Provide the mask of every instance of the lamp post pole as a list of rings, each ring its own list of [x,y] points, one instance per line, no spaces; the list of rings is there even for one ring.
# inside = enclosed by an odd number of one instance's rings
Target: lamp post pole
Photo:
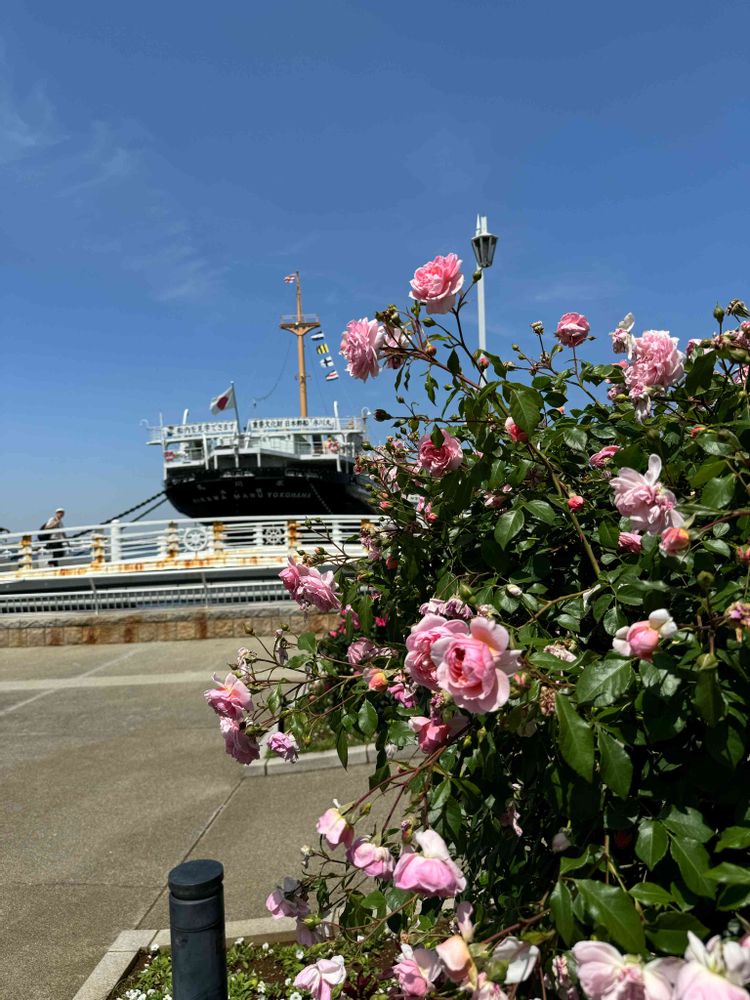
[[[477,284],[478,328],[478,347],[483,353],[486,349],[486,326],[485,303],[484,271],[492,266],[497,241],[497,237],[488,232],[487,217],[477,215],[476,231],[472,241],[472,245],[478,267],[482,272],[482,278]]]

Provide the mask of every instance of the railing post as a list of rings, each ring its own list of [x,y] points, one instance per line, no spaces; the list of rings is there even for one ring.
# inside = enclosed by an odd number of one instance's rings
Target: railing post
[[[115,563],[121,561],[121,537],[122,529],[120,519],[114,519],[110,525],[110,562]]]
[[[19,569],[23,571],[31,570],[33,567],[33,558],[32,537],[30,534],[22,536],[20,544],[20,555],[18,565]]]
[[[225,548],[225,544],[224,540],[225,536],[225,527],[223,522],[219,521],[214,521],[212,525],[213,548],[213,552],[220,555],[224,553]]]
[[[170,927],[173,983],[172,994],[174,1000],[227,1000],[228,995],[223,893],[223,866],[216,860],[192,860],[175,867],[168,875]]]
[[[104,544],[103,537],[100,533],[94,532],[91,536],[91,568],[101,568],[105,560]]]
[[[299,526],[297,521],[291,519],[287,524],[287,537],[288,551],[290,555],[294,554],[298,547]]]
[[[168,524],[165,537],[166,547],[166,558],[173,559],[178,555],[179,549],[179,536],[176,522],[171,520]]]

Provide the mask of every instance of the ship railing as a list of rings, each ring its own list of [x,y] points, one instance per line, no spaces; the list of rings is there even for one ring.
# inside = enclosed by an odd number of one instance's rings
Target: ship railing
[[[343,553],[354,558],[364,553],[358,536],[364,523],[374,524],[379,519],[366,515],[323,515],[313,518],[301,515],[280,517],[240,517],[191,519],[181,518],[132,522],[113,521],[106,524],[65,527],[62,533],[33,531],[0,533],[0,584],[46,577],[69,578],[113,574],[193,569],[281,567],[289,556],[303,549],[309,551],[319,547],[332,556]]]

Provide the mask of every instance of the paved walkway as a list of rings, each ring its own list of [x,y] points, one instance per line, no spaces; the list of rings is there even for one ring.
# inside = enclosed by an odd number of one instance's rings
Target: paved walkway
[[[201,696],[214,669],[221,673],[242,642],[223,639],[198,642],[151,643],[137,646],[61,647],[0,650],[0,997],[6,1000],[70,1000],[121,929],[168,926],[164,879],[172,866],[189,857],[216,857],[225,864],[227,919],[236,920],[265,915],[264,898],[281,874],[298,872],[300,844],[315,841],[314,821],[335,796],[346,802],[365,790],[368,768],[332,770],[247,778],[245,769],[225,756],[216,720]]]

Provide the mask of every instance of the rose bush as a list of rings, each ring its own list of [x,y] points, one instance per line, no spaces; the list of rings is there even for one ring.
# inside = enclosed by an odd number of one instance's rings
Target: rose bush
[[[611,342],[629,361],[595,364],[585,359],[591,326],[581,313],[565,313],[548,343],[541,322],[532,323],[540,353],[518,348],[512,360],[468,350],[460,315],[468,294],[454,254],[416,271],[410,312],[387,308],[368,329],[359,378],[395,371],[397,414],[377,413],[394,424],[394,435],[361,460],[383,518],[362,524],[363,559],[333,561],[320,549],[291,561],[281,578],[300,605],[340,611],[340,624],[324,637],[278,633],[263,659],[305,671],[305,681],[287,686],[259,679],[246,649],[231,677],[206,697],[221,717],[229,752],[245,762],[280,715],[300,747],[322,721],[333,730],[344,766],[350,733],[375,742],[378,758],[368,792],[321,814],[319,848],[304,848],[304,877],[269,896],[273,913],[296,913],[302,941],[322,940],[334,931],[370,942],[395,931],[404,945],[393,972],[401,996],[469,991],[474,1000],[547,996],[635,1000],[750,997],[750,870],[750,770],[748,763],[750,584],[750,345],[742,301],[714,313],[719,328],[684,354],[666,330],[634,335],[632,314],[617,326]],[[339,971],[312,971],[297,981],[318,996],[342,981]],[[405,398],[418,375],[433,409]],[[387,797],[384,822],[374,824],[369,810],[374,798]],[[452,922],[449,897],[459,902]]]

